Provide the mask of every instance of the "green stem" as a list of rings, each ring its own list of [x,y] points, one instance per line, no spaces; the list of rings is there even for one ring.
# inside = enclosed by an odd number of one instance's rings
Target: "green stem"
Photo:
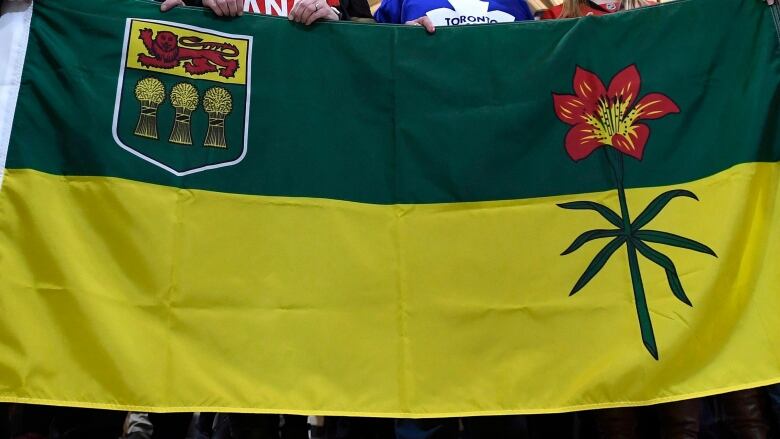
[[[658,352],[651,320],[646,299],[635,247],[632,240],[630,238],[627,242],[627,249],[632,283],[633,287],[635,304],[636,306],[642,340],[649,353],[657,360],[659,359]]]
[[[616,163],[611,160],[609,152],[606,153],[608,161],[613,171],[618,191],[624,233],[629,238],[626,242],[632,284],[634,295],[634,299],[643,343],[650,354],[657,360],[659,357],[653,329],[648,307],[637,256],[637,251],[632,239],[631,219],[629,214],[623,180],[624,171],[623,166],[623,155],[618,152]]]

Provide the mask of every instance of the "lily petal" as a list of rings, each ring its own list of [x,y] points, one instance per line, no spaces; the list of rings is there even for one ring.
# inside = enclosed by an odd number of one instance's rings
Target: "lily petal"
[[[603,83],[598,77],[597,75],[587,70],[583,69],[578,66],[575,72],[573,87],[577,96],[585,101],[587,111],[592,112],[597,106],[599,98],[606,95],[606,89]]]
[[[556,114],[561,121],[570,125],[575,125],[584,121],[584,117],[583,116],[586,110],[586,104],[584,100],[574,95],[563,95],[553,94],[554,105]]]
[[[636,117],[638,119],[657,119],[672,113],[679,113],[680,111],[679,107],[668,97],[659,93],[651,93],[642,98],[633,111],[637,112]]]
[[[644,124],[638,124],[631,127],[627,135],[617,134],[613,135],[612,140],[612,145],[621,152],[642,161],[643,154],[650,132],[649,127]]]
[[[641,82],[639,71],[635,65],[631,65],[614,76],[609,85],[608,94],[609,98],[618,98],[620,102],[625,104],[625,108],[631,107],[640,92]]]
[[[567,152],[572,159],[578,161],[587,157],[596,149],[604,145],[599,139],[592,126],[586,123],[581,123],[572,127],[567,134],[565,141],[565,147]]]

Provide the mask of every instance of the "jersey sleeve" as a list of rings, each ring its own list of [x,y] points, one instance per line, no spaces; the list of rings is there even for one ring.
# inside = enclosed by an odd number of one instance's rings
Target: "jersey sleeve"
[[[374,18],[378,23],[388,23],[403,24],[401,11],[402,11],[402,0],[382,0],[379,8],[375,11]]]
[[[518,15],[516,15],[516,21],[534,20],[534,16],[529,6],[525,0],[519,0],[519,7],[520,11]]]

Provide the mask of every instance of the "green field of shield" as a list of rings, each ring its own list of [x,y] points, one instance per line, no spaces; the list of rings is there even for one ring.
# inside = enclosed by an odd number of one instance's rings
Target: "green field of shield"
[[[123,75],[116,132],[118,138],[125,146],[134,150],[146,157],[183,173],[207,166],[235,161],[242,155],[245,147],[245,131],[247,87],[243,85],[228,84],[214,81],[193,79],[156,72],[126,68]],[[181,114],[190,112],[175,107],[171,95],[174,87],[180,84],[191,84],[197,92],[197,103],[189,115]],[[226,114],[208,113],[204,99],[209,90],[221,88],[229,93],[230,111]],[[164,99],[154,109],[155,103],[144,102],[138,98],[136,89],[140,81],[152,79],[146,83],[161,84],[164,89]],[[221,137],[223,130],[225,139],[214,142],[214,136]],[[189,130],[189,136],[181,136],[183,130]]]

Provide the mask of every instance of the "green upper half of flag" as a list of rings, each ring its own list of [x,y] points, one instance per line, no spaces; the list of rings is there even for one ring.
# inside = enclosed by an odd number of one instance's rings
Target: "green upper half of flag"
[[[638,97],[661,92],[677,105],[681,111],[656,120],[643,120],[651,132],[641,160],[625,159],[625,186],[634,187],[669,185],[706,177],[741,163],[780,160],[780,40],[769,8],[757,0],[685,0],[609,16],[567,20],[440,28],[431,36],[418,27],[351,23],[319,23],[308,28],[281,18],[261,16],[221,19],[204,10],[182,7],[162,15],[156,2],[141,0],[36,0],[6,168],[29,168],[60,175],[110,176],[184,188],[257,195],[318,197],[379,204],[459,202],[525,198],[607,190],[616,185],[605,159],[573,161],[563,145],[571,127],[557,118],[552,94],[574,94],[576,67],[595,73],[608,86],[612,77],[633,64],[642,75]],[[223,64],[210,77],[128,68],[123,58],[129,19],[162,20],[202,31],[251,37],[251,64],[238,67],[250,73],[246,85],[220,84]],[[161,82],[166,98],[155,110],[136,98],[140,81],[150,77]],[[194,85],[199,108],[187,115],[171,102],[172,87],[182,83]],[[218,87],[231,96],[230,114],[206,112],[205,93]],[[140,156],[148,156],[177,172],[156,165]],[[157,132],[150,131],[146,116],[151,116]],[[127,38],[138,40],[135,27]],[[213,62],[203,61],[205,68],[217,67]],[[114,137],[114,114],[118,121]]]

